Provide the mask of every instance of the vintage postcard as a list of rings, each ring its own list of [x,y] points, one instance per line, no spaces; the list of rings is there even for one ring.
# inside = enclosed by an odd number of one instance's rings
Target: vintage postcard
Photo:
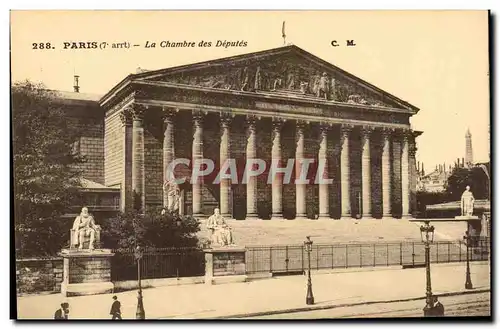
[[[302,319],[472,317],[491,319],[490,240],[490,114],[489,11],[11,11],[11,94],[14,220],[11,252],[15,254],[16,319],[84,319],[134,320],[139,319]]]

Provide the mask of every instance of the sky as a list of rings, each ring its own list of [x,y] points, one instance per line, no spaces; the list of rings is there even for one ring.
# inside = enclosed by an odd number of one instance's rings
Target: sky
[[[411,118],[412,128],[424,132],[417,140],[417,161],[424,163],[427,173],[438,164],[453,164],[456,159],[465,157],[465,132],[470,128],[475,162],[489,161],[489,126],[490,120],[488,42],[488,15],[486,11],[267,11],[244,12],[214,11],[185,12],[175,11],[45,11],[41,12],[15,11],[11,13],[11,73],[13,81],[28,79],[41,82],[51,89],[72,91],[74,74],[79,74],[82,93],[104,94],[130,73],[134,73],[138,67],[150,70],[192,63],[279,47],[283,45],[282,24],[285,20],[286,42],[297,46],[420,108],[420,112]],[[207,41],[246,41],[247,47],[217,48],[160,48],[158,44],[161,40],[194,42]],[[128,43],[141,45],[128,49],[63,49],[63,42],[87,42]],[[48,43],[56,49],[33,49],[33,43]],[[157,48],[144,48],[146,41],[157,42]],[[356,47],[344,47],[347,39],[355,41]],[[335,40],[343,46],[332,47],[331,41]]]

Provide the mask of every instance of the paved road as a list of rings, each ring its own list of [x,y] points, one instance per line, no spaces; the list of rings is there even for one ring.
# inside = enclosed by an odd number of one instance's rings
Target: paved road
[[[423,316],[422,308],[424,307],[425,301],[420,300],[416,301],[366,305],[342,308],[338,308],[313,311],[263,316],[247,319],[321,319],[344,318],[376,318],[399,317],[419,317]],[[479,293],[473,294],[445,297],[439,299],[445,308],[445,316],[490,316],[490,293]]]

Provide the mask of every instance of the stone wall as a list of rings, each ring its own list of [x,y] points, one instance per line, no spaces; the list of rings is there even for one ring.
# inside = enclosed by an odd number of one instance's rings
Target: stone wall
[[[34,259],[20,259],[16,260],[16,290],[18,294],[24,294],[44,292],[60,292],[60,288],[63,277],[63,262],[62,258],[58,258]]]
[[[105,149],[104,156],[105,154],[104,169],[104,185],[109,186],[115,186],[121,183],[121,175],[123,170],[122,166],[123,158],[123,130],[121,121],[118,112],[116,112],[112,115],[105,118],[105,124],[104,141]]]

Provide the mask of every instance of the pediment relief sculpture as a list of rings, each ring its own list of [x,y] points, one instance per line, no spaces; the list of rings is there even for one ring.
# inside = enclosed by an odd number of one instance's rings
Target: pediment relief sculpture
[[[372,95],[361,86],[349,81],[339,74],[332,74],[310,65],[311,63],[283,61],[276,60],[272,62],[259,63],[242,66],[229,66],[203,69],[198,71],[168,75],[161,78],[162,81],[219,89],[252,92],[277,92],[284,94],[304,95],[321,99],[354,104],[375,105],[385,105],[377,95]]]

